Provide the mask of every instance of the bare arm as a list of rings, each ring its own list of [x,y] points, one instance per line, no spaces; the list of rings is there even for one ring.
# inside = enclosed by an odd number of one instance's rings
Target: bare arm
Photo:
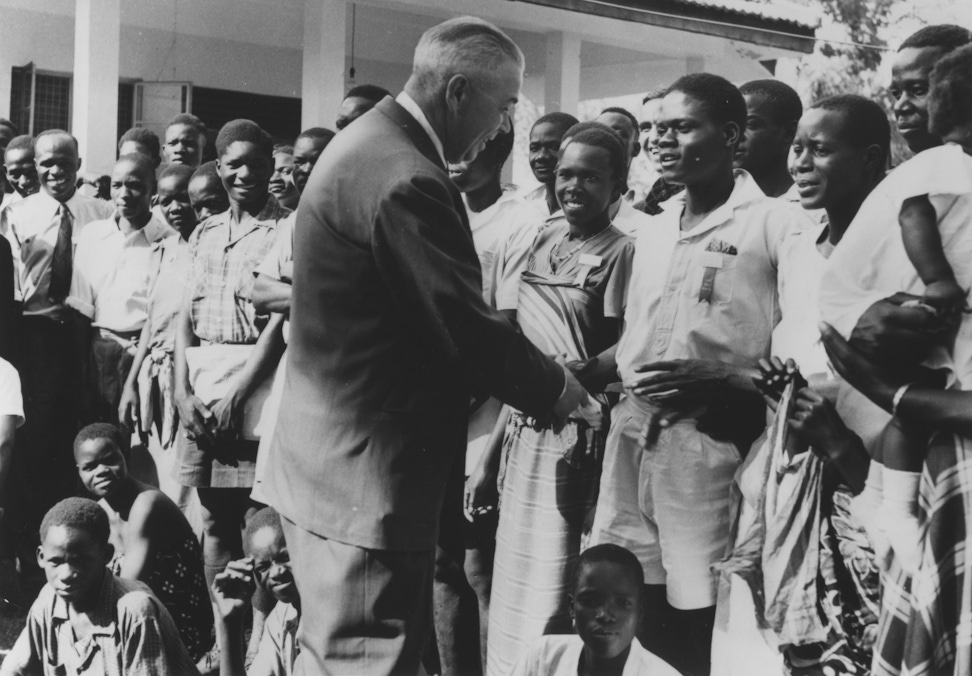
[[[292,285],[284,281],[278,280],[261,273],[256,277],[252,293],[252,303],[257,312],[261,314],[278,313],[289,314],[291,302]]]
[[[954,281],[954,273],[944,254],[942,241],[937,225],[937,215],[927,195],[910,197],[904,201],[899,216],[899,223],[902,230],[903,243],[909,258],[925,284],[946,280]]]
[[[12,415],[0,415],[0,493],[4,493],[7,477],[9,475],[14,443],[17,418]]]
[[[151,334],[151,316],[149,316],[144,325],[139,338],[137,350],[124,385],[119,406],[118,416],[121,423],[132,429],[138,417],[139,409],[139,398],[137,382],[142,365],[149,351],[149,342]],[[148,429],[139,429],[138,432],[148,432]],[[138,421],[144,425],[146,421]]]
[[[189,436],[193,438],[205,438],[212,444],[215,440],[210,421],[213,413],[194,395],[189,378],[188,367],[185,354],[186,348],[198,345],[198,340],[193,331],[191,319],[191,298],[187,290],[182,310],[175,324],[174,349],[173,358],[175,399],[181,421]]]
[[[125,552],[119,577],[134,580],[146,581],[152,571],[155,555],[160,548],[158,540],[165,528],[164,520],[159,518],[164,505],[160,504],[159,495],[156,491],[147,491],[136,497],[129,514],[125,535]]]
[[[471,522],[477,514],[496,506],[496,485],[506,427],[510,417],[512,410],[509,406],[504,405],[501,410],[496,422],[478,463],[466,483],[464,494],[464,513],[467,519]]]

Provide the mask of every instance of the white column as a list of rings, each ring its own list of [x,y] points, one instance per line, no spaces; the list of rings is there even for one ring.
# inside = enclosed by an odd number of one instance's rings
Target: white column
[[[83,163],[82,170],[102,174],[110,174],[115,160],[117,137],[117,116],[120,48],[120,0],[76,0],[72,132],[78,140]]]
[[[686,74],[695,74],[705,72],[705,58],[702,56],[693,55],[686,58]]]
[[[562,32],[551,32],[546,35],[546,66],[544,96],[544,112],[562,111],[577,116],[580,98],[580,73],[581,39],[579,35]]]
[[[302,85],[302,129],[317,126],[333,128],[345,90],[346,27],[348,4],[347,0],[304,0],[304,31]]]

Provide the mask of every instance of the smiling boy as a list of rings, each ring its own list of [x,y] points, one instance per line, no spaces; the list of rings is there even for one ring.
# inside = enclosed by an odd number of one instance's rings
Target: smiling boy
[[[661,608],[673,635],[662,639],[661,629],[643,629],[646,645],[672,650],[663,654],[687,674],[707,674],[718,577],[710,567],[722,557],[729,534],[730,483],[743,451],[733,440],[746,421],[733,416],[726,430],[714,430],[711,421],[720,415],[729,400],[740,405],[756,396],[745,369],[767,354],[778,311],[776,268],[779,246],[788,232],[810,225],[800,208],[765,196],[747,172],[733,169],[733,158],[747,117],[743,95],[724,78],[706,73],[683,76],[669,88],[656,121],[660,165],[666,181],[686,185],[684,199],[675,200],[639,234],[624,319],[625,326],[616,353],[618,369],[628,396],[613,410],[591,543],[613,542],[629,548],[641,559],[652,607]],[[750,389],[749,398],[728,394],[727,385]],[[755,416],[762,419],[762,400]]]
[[[107,515],[95,502],[81,498],[68,498],[55,505],[44,517],[40,530],[41,545],[37,552],[38,562],[45,572],[47,584],[31,608],[25,628],[0,668],[2,676],[77,674],[81,675],[134,674],[160,675],[167,674],[198,674],[181,642],[173,619],[143,583],[116,578],[106,567],[114,552],[109,540],[109,523]]]
[[[7,182],[14,188],[14,192],[3,200],[2,208],[38,192],[40,188],[34,155],[33,140],[29,135],[20,135],[11,140],[4,153],[4,172]]]

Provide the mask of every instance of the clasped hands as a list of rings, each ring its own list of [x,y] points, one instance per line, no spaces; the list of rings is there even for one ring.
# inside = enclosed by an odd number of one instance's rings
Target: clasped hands
[[[243,402],[235,391],[227,395],[210,408],[191,392],[176,390],[176,402],[180,420],[186,431],[187,438],[193,441],[200,441],[214,446],[218,440],[238,440],[243,408]]]

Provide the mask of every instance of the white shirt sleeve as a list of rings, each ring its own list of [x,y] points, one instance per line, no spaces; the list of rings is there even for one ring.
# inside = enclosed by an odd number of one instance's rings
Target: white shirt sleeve
[[[15,368],[7,361],[0,359],[0,416],[13,416],[16,420],[15,426],[20,427],[25,421],[20,377]]]

